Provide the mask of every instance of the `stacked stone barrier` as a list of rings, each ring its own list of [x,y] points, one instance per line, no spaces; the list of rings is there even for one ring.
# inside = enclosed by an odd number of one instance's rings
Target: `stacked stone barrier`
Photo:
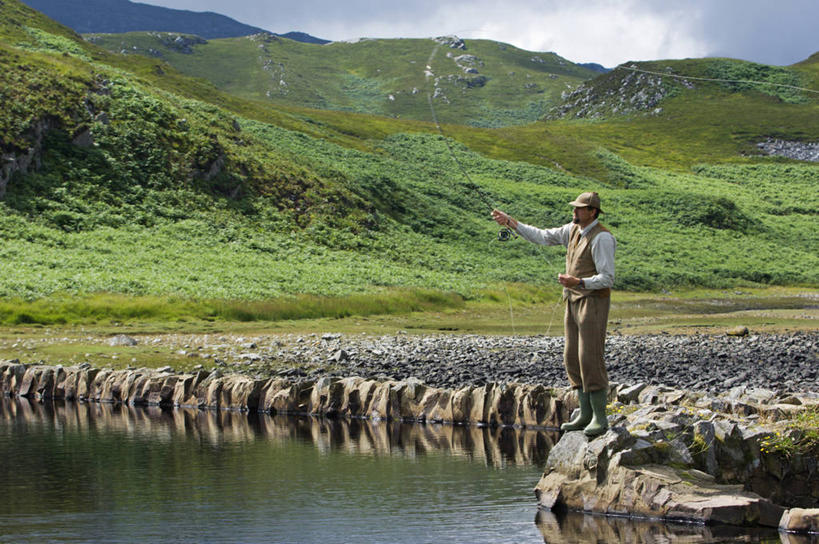
[[[275,414],[294,414],[423,422],[435,422],[528,428],[555,428],[566,418],[574,403],[568,391],[550,389],[540,385],[510,383],[463,387],[455,390],[431,387],[416,379],[380,382],[359,377],[325,378],[298,381],[279,378],[255,379],[239,374],[222,375],[219,371],[184,374],[148,369],[130,369],[126,370],[94,369],[86,365],[70,367],[43,365],[27,365],[11,362],[0,364],[0,393],[35,399],[57,399],[126,404],[130,406],[191,407],[214,410],[253,411]]]

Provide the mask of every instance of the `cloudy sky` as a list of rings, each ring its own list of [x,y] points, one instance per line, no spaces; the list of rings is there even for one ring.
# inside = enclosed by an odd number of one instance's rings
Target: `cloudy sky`
[[[819,50],[819,0],[402,0],[397,2],[368,0],[233,0],[139,0],[144,3],[195,11],[212,11],[273,32],[300,31],[334,41],[364,37],[430,37],[453,33],[463,38],[485,38],[505,42],[533,51],[553,51],[574,62],[595,62],[611,67],[629,60],[645,60],[713,56],[725,56],[769,64],[786,65],[802,60]]]

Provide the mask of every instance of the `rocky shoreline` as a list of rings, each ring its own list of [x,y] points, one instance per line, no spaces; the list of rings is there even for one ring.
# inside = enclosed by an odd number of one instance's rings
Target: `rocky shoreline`
[[[568,387],[562,360],[563,338],[543,336],[413,335],[403,334],[384,336],[326,334],[322,335],[282,335],[253,337],[187,337],[174,339],[176,349],[190,357],[202,359],[202,368],[212,367],[257,377],[273,375],[295,379],[357,376],[381,381],[417,378],[430,386],[450,388],[508,382],[539,384],[549,387]],[[791,334],[734,336],[722,335],[695,335],[609,336],[606,343],[606,360],[611,382],[639,383],[715,393],[724,392],[735,386],[770,389],[779,392],[819,391],[819,332],[798,332]]]
[[[819,411],[819,392],[779,394],[771,390],[736,387],[720,395],[639,384],[613,384],[608,392],[610,431],[590,441],[581,431],[564,433],[548,454],[546,469],[535,490],[539,506],[552,510],[567,508],[585,512],[747,526],[779,526],[781,531],[819,532],[819,468],[815,440],[799,447],[806,431],[802,421],[814,421]],[[291,380],[286,378],[255,379],[241,374],[202,370],[182,375],[167,369],[95,369],[86,364],[76,366],[26,365],[11,361],[0,363],[0,395],[17,396],[42,401],[53,399],[136,406],[187,407],[208,410],[302,415],[530,429],[554,429],[569,418],[577,400],[570,389],[518,383],[497,383],[451,389],[433,387],[415,378],[399,381],[375,381],[358,377]]]
[[[608,394],[610,431],[590,441],[582,432],[564,433],[549,453],[543,477],[535,488],[539,506],[551,510],[565,508],[595,513],[750,526],[779,526],[784,538],[788,532],[816,533],[819,529],[819,468],[814,441],[799,449],[805,430],[799,419],[813,421],[819,411],[819,388],[817,384],[817,333],[747,336],[611,336],[606,343],[612,383]],[[86,363],[69,367],[0,362],[0,394],[33,398],[255,412],[542,429],[559,427],[577,405],[574,393],[567,387],[561,361],[562,339],[550,337],[418,336],[403,334],[385,336],[327,334],[244,337],[113,337],[107,342],[124,348],[139,343],[182,345],[179,353],[201,361],[188,374],[170,369],[95,369]]]

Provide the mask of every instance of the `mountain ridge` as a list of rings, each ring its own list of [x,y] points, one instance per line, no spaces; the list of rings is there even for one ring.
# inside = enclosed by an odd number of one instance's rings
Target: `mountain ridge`
[[[206,39],[211,39],[244,36],[268,31],[263,29],[239,22],[227,16],[212,12],[198,12],[168,8],[125,0],[25,0],[26,4],[81,34],[90,33],[120,33],[136,31],[174,32],[198,35]],[[293,31],[282,35],[288,38],[307,43],[330,43],[302,32]]]

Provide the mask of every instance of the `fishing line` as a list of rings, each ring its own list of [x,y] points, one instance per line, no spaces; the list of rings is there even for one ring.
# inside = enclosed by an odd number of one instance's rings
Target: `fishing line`
[[[492,201],[469,176],[468,172],[455,153],[446,136],[438,119],[429,82],[432,77],[432,88],[435,84],[435,75],[432,69],[432,63],[441,45],[437,42],[427,61],[424,72],[427,85],[427,98],[432,118],[437,130],[441,136],[452,159],[458,166],[469,187],[474,190],[481,200],[493,211],[497,208]],[[517,233],[508,226],[498,232],[498,240],[504,242],[517,237]],[[511,296],[504,282],[503,287],[507,298],[513,334],[517,335]],[[550,333],[556,309],[561,305],[562,301],[559,301],[553,305],[546,331]],[[551,269],[551,262],[547,255],[544,248],[542,254],[547,265]]]
[[[819,94],[819,90],[810,89],[792,85],[770,82],[751,80],[740,80],[687,76],[661,72],[646,70],[633,67],[621,66],[616,66],[615,70],[620,69],[672,78],[687,80],[693,80],[713,82],[732,83],[738,83],[764,85],[783,87],[807,92]]]
[[[444,142],[451,158],[458,166],[462,174],[467,181],[468,186],[474,190],[484,204],[489,207],[490,211],[494,211],[496,207],[489,197],[485,195],[478,185],[472,180],[467,171],[455,153],[439,122],[433,101],[433,97],[429,82],[432,77],[433,87],[435,86],[434,72],[432,70],[432,63],[441,45],[440,43],[436,43],[427,61],[424,74],[427,84],[427,98],[433,122]],[[512,325],[513,335],[517,335],[516,330],[513,310],[511,296],[505,284],[503,284],[509,307],[510,317],[510,321]],[[498,232],[498,240],[503,242],[517,236],[508,226]]]
[[[472,179],[467,171],[455,153],[439,122],[433,100],[433,95],[427,84],[427,98],[432,118],[435,125],[445,144],[450,156],[459,168],[466,181],[469,188],[474,190],[483,203],[492,211],[497,208],[494,203],[481,189]],[[434,72],[432,70],[432,62],[442,44],[436,44],[426,64],[425,77],[428,83],[431,77],[435,86]]]

